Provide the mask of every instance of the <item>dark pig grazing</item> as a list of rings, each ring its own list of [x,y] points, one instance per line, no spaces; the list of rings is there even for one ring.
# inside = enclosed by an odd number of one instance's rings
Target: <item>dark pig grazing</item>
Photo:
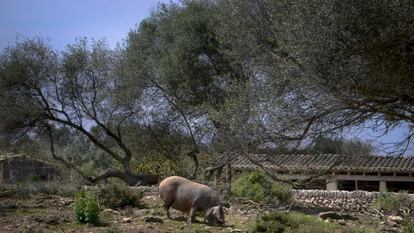
[[[167,217],[170,218],[169,209],[171,207],[185,213],[189,213],[188,222],[192,222],[194,220],[196,211],[201,211],[205,213],[205,221],[210,224],[224,224],[224,214],[222,205],[217,192],[205,185],[194,182],[179,176],[171,176],[160,182],[159,189],[160,196],[163,202],[163,207],[165,208]]]

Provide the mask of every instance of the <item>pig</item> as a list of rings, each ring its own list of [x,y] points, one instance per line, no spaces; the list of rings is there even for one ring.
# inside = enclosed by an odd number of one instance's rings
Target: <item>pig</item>
[[[171,176],[160,182],[159,187],[160,198],[163,200],[163,206],[165,209],[167,217],[170,218],[169,209],[171,207],[185,213],[189,213],[187,221],[190,223],[194,221],[196,212],[199,211],[204,212],[205,216],[204,221],[210,224],[224,224],[224,215],[223,206],[218,195],[218,193],[208,186],[191,181],[182,177],[176,176]]]

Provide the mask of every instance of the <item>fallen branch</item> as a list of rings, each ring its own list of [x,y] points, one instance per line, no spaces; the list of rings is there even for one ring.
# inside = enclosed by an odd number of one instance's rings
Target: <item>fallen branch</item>
[[[373,210],[377,212],[377,213],[383,217],[385,217],[385,215],[375,208],[372,208]]]

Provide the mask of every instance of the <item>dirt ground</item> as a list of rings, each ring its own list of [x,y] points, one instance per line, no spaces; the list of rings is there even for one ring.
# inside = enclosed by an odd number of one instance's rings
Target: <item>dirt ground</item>
[[[123,232],[143,232],[147,233],[164,232],[247,232],[249,225],[255,222],[256,218],[262,214],[269,212],[273,207],[265,207],[256,205],[248,201],[242,201],[232,202],[230,208],[226,210],[226,224],[223,226],[209,226],[202,222],[198,222],[190,224],[186,224],[184,216],[179,212],[172,210],[172,220],[165,218],[160,199],[155,195],[148,195],[144,196],[143,201],[146,207],[142,209],[129,207],[118,210],[105,209],[101,213],[101,224],[97,226],[77,224],[75,219],[72,205],[73,199],[50,195],[39,194],[27,198],[5,197],[0,198],[0,232],[104,232],[108,233]],[[363,226],[375,232],[399,232],[398,227],[386,226],[381,219],[370,216],[362,215],[355,215],[357,220],[343,222],[339,223],[357,229]],[[299,208],[295,211],[306,212],[309,214],[317,214],[318,210],[301,209]],[[203,217],[198,217],[198,221],[202,221]]]

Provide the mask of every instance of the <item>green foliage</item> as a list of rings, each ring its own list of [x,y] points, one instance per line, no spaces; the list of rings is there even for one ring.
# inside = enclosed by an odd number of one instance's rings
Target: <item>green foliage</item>
[[[322,233],[341,232],[345,232],[349,233],[356,231],[352,229],[348,229],[344,228],[337,224],[333,223],[327,223],[320,220],[316,217],[299,213],[273,212],[263,216],[254,224],[250,228],[250,232],[286,233]],[[366,232],[364,229],[357,232]]]
[[[327,154],[334,154],[355,155],[370,155],[373,150],[373,146],[367,143],[356,140],[348,140],[339,138],[335,138],[323,137],[321,136],[314,139],[310,147],[304,149],[309,153],[313,153],[318,154],[316,153]]]
[[[111,227],[111,228],[105,230],[105,233],[118,233],[121,231],[119,229],[115,227]]]
[[[175,163],[171,160],[160,156],[148,156],[137,162],[133,162],[132,165],[133,170],[137,172],[141,172],[141,173],[154,175],[169,176],[179,173],[180,167]]]
[[[94,175],[97,169],[95,166],[95,162],[92,160],[90,160],[86,162],[81,165],[80,168],[84,173],[85,175],[90,176]]]
[[[236,79],[238,74],[231,67],[225,56],[220,50],[219,38],[217,38],[217,27],[219,23],[216,12],[216,4],[212,1],[183,1],[177,4],[163,4],[147,19],[142,22],[137,29],[130,32],[128,38],[127,57],[140,75],[145,69],[144,78],[150,77],[155,79],[166,88],[167,93],[171,93],[179,98],[181,103],[185,103],[185,106],[198,106],[204,104],[212,105],[216,107],[223,102],[225,95],[225,82]]]
[[[406,192],[401,192],[397,194],[393,193],[386,192],[382,192],[378,194],[380,195],[374,200],[373,207],[379,210],[386,211],[384,212],[391,213],[397,213],[402,209],[407,207],[411,200]]]
[[[412,125],[414,56],[414,0],[380,1],[375,0],[359,1],[302,0],[294,1],[270,0],[255,1],[247,0],[218,0],[196,1],[184,0],[177,3],[161,4],[137,29],[130,32],[125,46],[112,50],[101,40],[90,45],[84,38],[69,46],[62,52],[56,51],[41,39],[25,40],[3,50],[0,56],[0,108],[8,111],[0,111],[0,137],[7,133],[11,142],[18,139],[26,151],[40,151],[43,146],[41,125],[55,125],[55,136],[62,134],[68,140],[66,144],[56,140],[56,153],[79,167],[88,175],[122,162],[124,154],[142,155],[143,144],[149,145],[146,151],[161,151],[175,162],[147,160],[140,161],[135,170],[146,173],[168,175],[183,172],[180,155],[189,148],[181,149],[183,144],[205,144],[188,139],[189,129],[184,132],[182,115],[186,115],[197,140],[206,141],[210,139],[221,147],[214,147],[218,152],[244,150],[249,146],[257,148],[269,143],[291,147],[309,135],[336,133],[347,127],[374,121],[388,130],[402,122]],[[261,201],[275,195],[273,185],[255,184],[241,193]],[[130,127],[142,123],[149,119],[148,125],[159,121],[166,126],[160,134],[174,130],[182,133],[182,138],[172,133],[163,138],[152,132]],[[338,151],[338,147],[329,140],[321,142],[322,146],[313,148],[318,151]],[[354,154],[358,147],[368,153],[371,148],[351,143],[341,150]],[[70,140],[75,130],[86,140]],[[96,122],[92,128],[82,128],[90,121]],[[152,143],[145,143],[154,135],[159,137]],[[97,153],[93,143],[101,149]],[[35,134],[37,143],[31,143]]]
[[[247,67],[255,76],[258,72],[264,80],[271,80],[273,88],[267,100],[279,96],[275,102],[280,109],[275,113],[277,121],[290,126],[291,130],[298,125],[303,129],[307,126],[299,118],[309,119],[311,114],[318,118],[323,115],[325,119],[322,126],[325,131],[348,127],[352,124],[360,124],[382,116],[384,120],[395,123],[405,121],[413,122],[409,118],[410,114],[401,113],[398,108],[412,108],[413,104],[406,96],[412,96],[413,90],[412,79],[414,55],[412,32],[414,28],[413,1],[406,0],[386,1],[361,1],[355,0],[335,2],[327,0],[309,1],[305,0],[293,1],[285,1],[265,0],[261,1],[239,0],[219,1],[222,23],[220,33],[226,48],[234,60],[249,60]],[[392,105],[394,96],[399,105]],[[381,102],[386,98],[391,102]],[[366,106],[371,106],[367,112]]]
[[[402,233],[414,233],[414,222],[411,218],[410,220],[407,219],[403,221],[402,226]]]
[[[110,182],[99,189],[97,194],[101,203],[105,206],[109,208],[120,208],[126,206],[131,206],[140,207],[142,206],[141,201],[142,195],[143,197],[143,192],[138,190],[134,190],[129,186],[128,186],[122,182]]]
[[[99,214],[100,212],[96,198],[92,193],[82,191],[80,192],[79,192],[75,195],[74,206],[76,220],[80,223],[86,223],[97,224],[99,221]]]
[[[291,198],[291,189],[288,185],[272,181],[262,172],[257,171],[240,177],[232,184],[232,192],[235,196],[248,198],[254,201],[259,202],[271,202],[277,200],[281,202],[288,202]]]
[[[289,185],[279,182],[273,182],[270,192],[269,196],[274,197],[281,202],[285,203],[290,201],[292,197],[291,188]]]
[[[87,175],[94,175],[100,172],[100,170],[104,170],[112,165],[111,157],[106,154],[101,150],[97,150],[93,145],[93,143],[86,138],[80,133],[74,130],[64,128],[62,129],[54,129],[55,133],[56,143],[60,148],[64,148],[61,153],[63,157],[80,167],[81,170]],[[100,136],[94,131],[97,131],[95,126],[90,129],[95,135]]]

